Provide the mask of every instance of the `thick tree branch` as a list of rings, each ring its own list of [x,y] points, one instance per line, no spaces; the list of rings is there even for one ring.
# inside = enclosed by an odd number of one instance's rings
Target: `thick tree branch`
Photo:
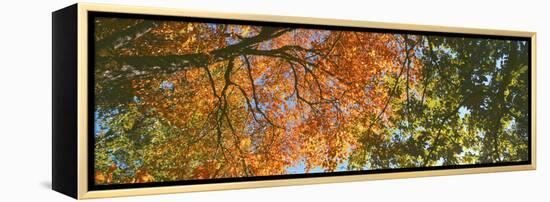
[[[246,38],[235,44],[206,53],[196,53],[181,55],[153,56],[118,56],[98,57],[96,60],[96,82],[104,84],[121,80],[128,80],[149,78],[154,75],[159,76],[171,74],[175,72],[196,67],[200,67],[226,60],[233,57],[240,55],[244,50],[264,41],[277,37],[291,30],[287,29],[270,27],[264,27],[260,33],[253,37]],[[119,68],[108,70],[101,68],[108,62],[116,62]]]
[[[99,50],[108,49],[117,49],[142,36],[156,27],[161,23],[159,22],[147,20],[139,23],[131,27],[124,30],[111,35],[100,40],[95,43],[95,49],[97,53]]]

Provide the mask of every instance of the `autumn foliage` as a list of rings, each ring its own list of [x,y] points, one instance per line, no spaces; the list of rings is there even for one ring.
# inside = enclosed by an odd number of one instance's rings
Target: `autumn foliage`
[[[95,183],[100,184],[113,184],[274,175],[293,173],[306,173],[316,169],[324,172],[517,161],[526,161],[528,144],[527,45],[523,42],[500,40],[357,31],[344,31],[308,28],[296,28],[110,18],[97,18],[95,22],[95,152]]]

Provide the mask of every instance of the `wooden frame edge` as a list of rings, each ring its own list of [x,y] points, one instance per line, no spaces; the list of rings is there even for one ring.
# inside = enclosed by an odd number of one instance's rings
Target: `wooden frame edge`
[[[78,199],[89,199],[96,198],[179,193],[205,191],[270,187],[332,183],[389,179],[413,178],[420,177],[474,174],[515,171],[536,170],[536,32],[455,27],[376,22],[335,19],[253,14],[203,11],[162,8],[115,5],[106,4],[78,3],[78,96],[77,100],[78,106],[78,158],[77,162],[78,174]],[[531,164],[525,165],[501,166],[490,167],[468,168],[389,173],[366,175],[337,176],[294,179],[268,180],[240,182],[156,187],[92,191],[88,190],[88,142],[88,93],[87,84],[88,80],[87,35],[88,11],[112,12],[138,14],[196,17],[206,18],[227,19],[289,23],[316,24],[355,27],[364,27],[386,29],[395,29],[413,31],[422,31],[433,32],[506,36],[529,37],[531,41],[531,146]]]
[[[119,197],[141,195],[168,194],[196,192],[203,191],[212,191],[236,189],[261,188],[286,186],[307,185],[350,182],[361,181],[382,180],[395,179],[440,176],[489,173],[499,172],[532,170],[534,168],[530,165],[517,165],[515,166],[508,166],[481,168],[456,169],[450,170],[418,171],[380,174],[370,175],[344,176],[320,177],[300,179],[271,180],[261,181],[240,182],[230,183],[206,184],[201,185],[179,186],[156,187],[146,188],[122,189],[113,190],[91,191],[83,195],[80,199],[87,199],[111,197]]]
[[[531,112],[530,110],[531,116],[531,165],[533,170],[536,170],[537,160],[536,156],[537,152],[536,147],[537,128],[536,125],[537,115],[536,111],[537,99],[537,87],[536,89],[537,76],[536,72],[537,67],[536,62],[537,64],[537,59],[536,55],[537,51],[536,38],[536,32],[531,32],[531,37],[530,35],[531,41],[531,82],[530,84],[531,88]]]
[[[88,115],[88,102],[87,75],[88,71],[87,62],[87,48],[88,44],[87,37],[87,13],[88,11],[85,5],[81,4],[77,4],[77,13],[78,19],[77,32],[78,36],[77,47],[78,54],[77,63],[78,64],[77,79],[77,98],[78,110],[77,108],[78,117],[77,124],[78,122],[77,155],[77,169],[78,167],[77,176],[77,193],[78,199],[84,199],[89,192],[88,185],[88,143],[87,145],[88,127],[87,121]]]

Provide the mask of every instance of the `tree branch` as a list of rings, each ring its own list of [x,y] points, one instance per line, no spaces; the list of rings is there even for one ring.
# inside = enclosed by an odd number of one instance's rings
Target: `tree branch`
[[[244,61],[245,61],[248,78],[252,89],[252,96],[254,101],[255,107],[255,108],[269,124],[275,127],[280,128],[284,128],[280,126],[279,126],[271,121],[269,117],[260,109],[259,104],[260,103],[257,96],[256,89],[254,81],[251,70],[251,66],[250,61],[249,61],[247,56],[245,55],[243,55]]]
[[[131,27],[117,33],[111,35],[100,40],[95,43],[95,49],[97,53],[99,50],[108,49],[117,49],[142,36],[156,27],[161,23],[159,22],[148,20],[139,23]]]
[[[128,80],[149,78],[154,75],[158,76],[167,75],[186,69],[190,69],[194,67],[201,67],[228,59],[242,54],[243,50],[262,42],[279,36],[291,30],[287,29],[270,27],[264,27],[258,35],[252,37],[246,38],[235,44],[206,53],[196,53],[181,55],[153,56],[114,56],[100,57],[96,58],[96,81],[103,84],[117,81],[118,80]],[[101,68],[108,62],[116,62],[119,68],[107,70]]]

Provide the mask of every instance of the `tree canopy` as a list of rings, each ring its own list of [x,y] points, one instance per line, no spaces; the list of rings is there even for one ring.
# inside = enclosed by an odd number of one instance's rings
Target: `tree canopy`
[[[119,184],[288,174],[300,167],[298,174],[320,169],[326,172],[509,162],[528,161],[529,117],[528,43],[516,40],[358,31],[350,31],[176,21],[163,21],[115,18],[96,18],[94,22],[95,138],[94,154],[95,184]]]

